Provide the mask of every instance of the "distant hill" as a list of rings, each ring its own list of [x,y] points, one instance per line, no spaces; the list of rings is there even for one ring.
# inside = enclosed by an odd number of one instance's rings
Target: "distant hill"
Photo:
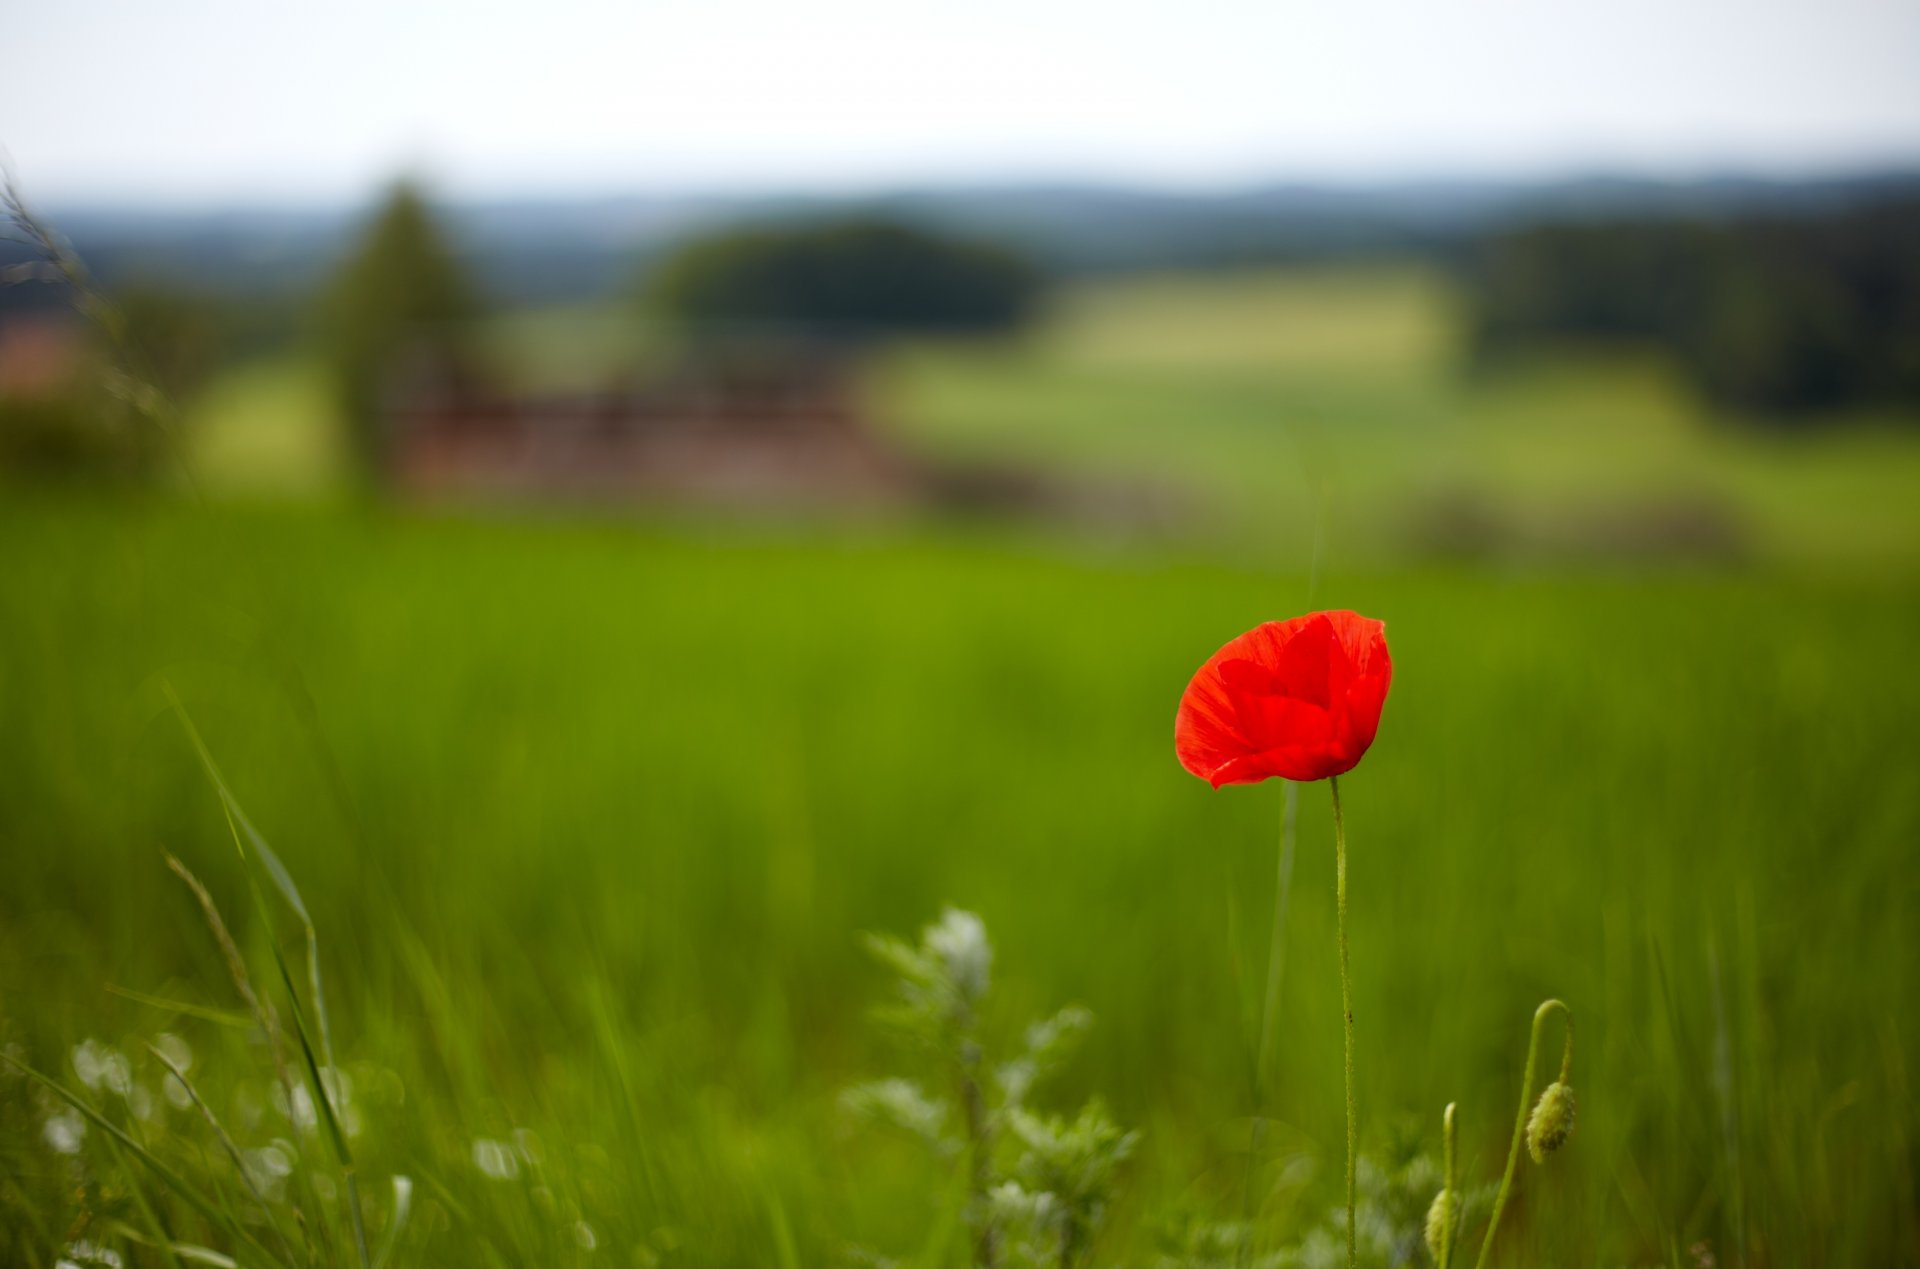
[[[1001,240],[1060,273],[1219,266],[1395,252],[1454,254],[1490,231],[1528,224],[1629,217],[1706,219],[1822,213],[1920,195],[1920,172],[1883,172],[1813,181],[1734,177],[1681,181],[1605,176],[1540,183],[1426,180],[1364,186],[1276,184],[1227,193],[1186,193],[1085,185],[1034,185],[903,191],[860,197],[643,195],[586,199],[465,201],[442,207],[459,249],[494,299],[520,303],[596,297],[621,291],[668,246],[690,232],[738,222],[870,213]],[[361,222],[360,209],[187,212],[54,206],[46,214],[108,285],[155,278],[229,295],[283,299],[309,291],[340,257]],[[37,287],[0,288],[0,309],[46,301]],[[0,265],[22,257],[22,247],[0,239]]]

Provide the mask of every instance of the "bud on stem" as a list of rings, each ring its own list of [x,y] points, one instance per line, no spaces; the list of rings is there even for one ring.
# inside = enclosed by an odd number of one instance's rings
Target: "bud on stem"
[[[1449,1103],[1443,1114],[1443,1129],[1445,1148],[1445,1171],[1443,1187],[1428,1210],[1425,1227],[1425,1241],[1432,1258],[1439,1269],[1450,1269],[1451,1255],[1461,1214],[1456,1182],[1456,1163],[1455,1104]]]
[[[1550,999],[1541,1004],[1534,1015],[1514,1130],[1505,1169],[1475,1269],[1485,1269],[1503,1211],[1509,1198],[1523,1140],[1537,1163],[1564,1142],[1573,1127],[1573,1097],[1570,1078],[1573,1049],[1573,1017],[1570,1009],[1562,1000]],[[1563,1015],[1565,1029],[1560,1077],[1543,1095],[1537,1107],[1531,1105],[1541,1035],[1547,1016],[1556,1011]],[[1539,1149],[1535,1145],[1534,1122],[1539,1121]]]

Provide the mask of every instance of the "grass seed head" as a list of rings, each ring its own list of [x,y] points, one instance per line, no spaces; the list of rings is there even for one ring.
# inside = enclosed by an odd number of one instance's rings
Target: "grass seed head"
[[[1547,1087],[1536,1104],[1526,1126],[1526,1139],[1529,1152],[1536,1164],[1541,1164],[1568,1139],[1574,1129],[1576,1105],[1572,1087],[1566,1083],[1557,1081]]]
[[[1427,1213],[1424,1232],[1426,1245],[1435,1264],[1443,1263],[1445,1248],[1451,1233],[1450,1223],[1456,1218],[1458,1207],[1453,1191],[1443,1188],[1436,1195]]]

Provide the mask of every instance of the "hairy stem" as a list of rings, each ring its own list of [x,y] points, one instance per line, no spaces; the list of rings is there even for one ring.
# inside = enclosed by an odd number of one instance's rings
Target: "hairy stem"
[[[1347,857],[1343,818],[1336,776],[1329,779],[1336,839],[1336,883],[1338,918],[1339,957],[1344,1021],[1344,1059],[1347,1157],[1346,1166],[1347,1258],[1349,1269],[1355,1269],[1357,1262],[1356,1198],[1357,1158],[1357,1111],[1354,1074],[1354,1029],[1347,921]]]
[[[1565,1036],[1560,1077],[1563,1082],[1569,1078],[1573,1047],[1573,1020],[1570,1008],[1559,999],[1549,999],[1540,1005],[1533,1018],[1516,1119],[1508,1156],[1475,1269],[1483,1269],[1487,1265],[1500,1221],[1510,1195],[1531,1106],[1538,1054],[1545,1021],[1555,1011],[1562,1013],[1565,1020]]]
[[[1457,1166],[1456,1130],[1455,1126],[1456,1104],[1448,1103],[1443,1115],[1443,1126],[1445,1169],[1443,1190],[1445,1201],[1439,1269],[1450,1269],[1460,1214],[1461,1201],[1456,1186]]]
[[[961,1095],[969,1142],[970,1166],[968,1214],[973,1236],[973,1263],[976,1269],[996,1269],[998,1260],[997,1238],[992,1219],[989,1194],[992,1173],[991,1138],[983,1095],[978,1076],[978,1050],[971,1040],[966,1040],[961,1069]]]

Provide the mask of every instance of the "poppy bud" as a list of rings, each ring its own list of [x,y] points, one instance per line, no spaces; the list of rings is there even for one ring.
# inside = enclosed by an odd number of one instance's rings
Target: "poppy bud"
[[[1451,1226],[1457,1213],[1456,1197],[1451,1189],[1442,1189],[1435,1197],[1426,1217],[1425,1228],[1425,1243],[1435,1264],[1440,1265],[1446,1261],[1445,1250],[1451,1234]]]
[[[1544,1164],[1546,1156],[1558,1149],[1572,1133],[1575,1122],[1575,1097],[1572,1087],[1565,1082],[1557,1081],[1547,1087],[1536,1104],[1526,1126],[1526,1139],[1529,1152],[1536,1164]]]

